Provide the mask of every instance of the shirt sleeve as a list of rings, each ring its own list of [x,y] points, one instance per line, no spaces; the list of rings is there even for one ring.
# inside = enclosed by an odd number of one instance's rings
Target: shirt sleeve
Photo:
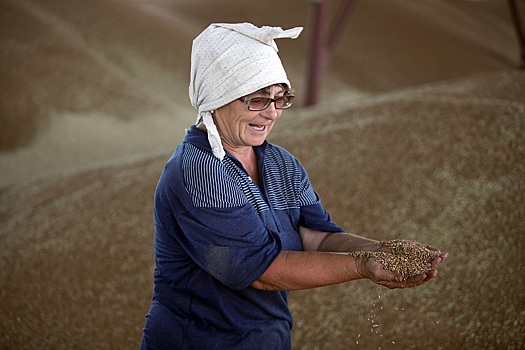
[[[222,163],[213,156],[207,160],[200,159],[198,163],[191,161],[191,157],[186,157],[181,160],[173,159],[168,164],[159,182],[156,197],[156,225],[162,226],[177,242],[187,256],[202,269],[224,284],[233,289],[241,289],[247,287],[262,275],[280,252],[281,246],[278,234],[270,231],[265,227],[255,209],[244,197],[242,190],[238,188],[235,178],[220,169]]]
[[[332,221],[329,214],[323,207],[319,201],[318,203],[306,206],[301,207],[300,220],[300,226],[307,227],[316,230],[326,232],[345,232],[345,230]]]

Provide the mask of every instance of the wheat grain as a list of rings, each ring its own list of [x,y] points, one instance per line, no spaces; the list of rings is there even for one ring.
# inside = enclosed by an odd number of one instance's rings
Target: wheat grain
[[[370,257],[380,263],[384,269],[392,271],[399,272],[405,280],[410,277],[430,271],[429,263],[440,254],[420,244],[403,240],[391,240],[389,241],[381,241],[380,245],[387,248],[390,248],[391,252],[381,252],[359,251],[349,253],[349,255],[357,257]]]

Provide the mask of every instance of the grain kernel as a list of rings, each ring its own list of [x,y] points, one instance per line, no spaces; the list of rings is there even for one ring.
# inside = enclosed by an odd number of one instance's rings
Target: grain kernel
[[[380,241],[380,245],[391,249],[391,253],[381,252],[358,251],[349,253],[349,255],[357,257],[370,257],[380,263],[384,269],[400,273],[405,280],[410,277],[430,271],[428,265],[434,258],[438,256],[438,253],[430,250],[426,247],[422,245],[400,240]]]

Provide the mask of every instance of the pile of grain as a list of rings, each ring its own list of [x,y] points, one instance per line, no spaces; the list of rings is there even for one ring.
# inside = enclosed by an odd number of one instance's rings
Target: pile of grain
[[[420,244],[403,240],[390,240],[388,241],[381,241],[380,245],[390,249],[390,252],[382,252],[356,251],[349,254],[356,257],[370,257],[380,263],[384,269],[400,273],[404,280],[412,276],[428,272],[430,270],[429,263],[440,254]]]

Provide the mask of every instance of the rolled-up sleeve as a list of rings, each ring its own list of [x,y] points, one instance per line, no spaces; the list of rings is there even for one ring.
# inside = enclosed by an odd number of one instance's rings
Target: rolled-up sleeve
[[[155,201],[156,209],[155,224],[170,235],[182,250],[180,255],[190,257],[193,263],[231,289],[242,289],[247,287],[262,275],[281,251],[279,235],[269,230],[262,222],[256,210],[245,197],[235,178],[219,167],[214,158],[208,163],[201,159],[198,164],[174,159],[167,165],[157,188]],[[165,250],[176,256],[177,249]],[[179,257],[173,256],[174,261]]]
[[[224,284],[233,289],[241,289],[247,287],[263,274],[279,253],[281,249],[278,236],[271,233],[261,224],[256,223],[260,221],[252,206],[248,204],[242,207],[223,209],[201,208],[197,210],[180,213],[177,218],[181,231],[176,232],[178,242],[197,265]]]

